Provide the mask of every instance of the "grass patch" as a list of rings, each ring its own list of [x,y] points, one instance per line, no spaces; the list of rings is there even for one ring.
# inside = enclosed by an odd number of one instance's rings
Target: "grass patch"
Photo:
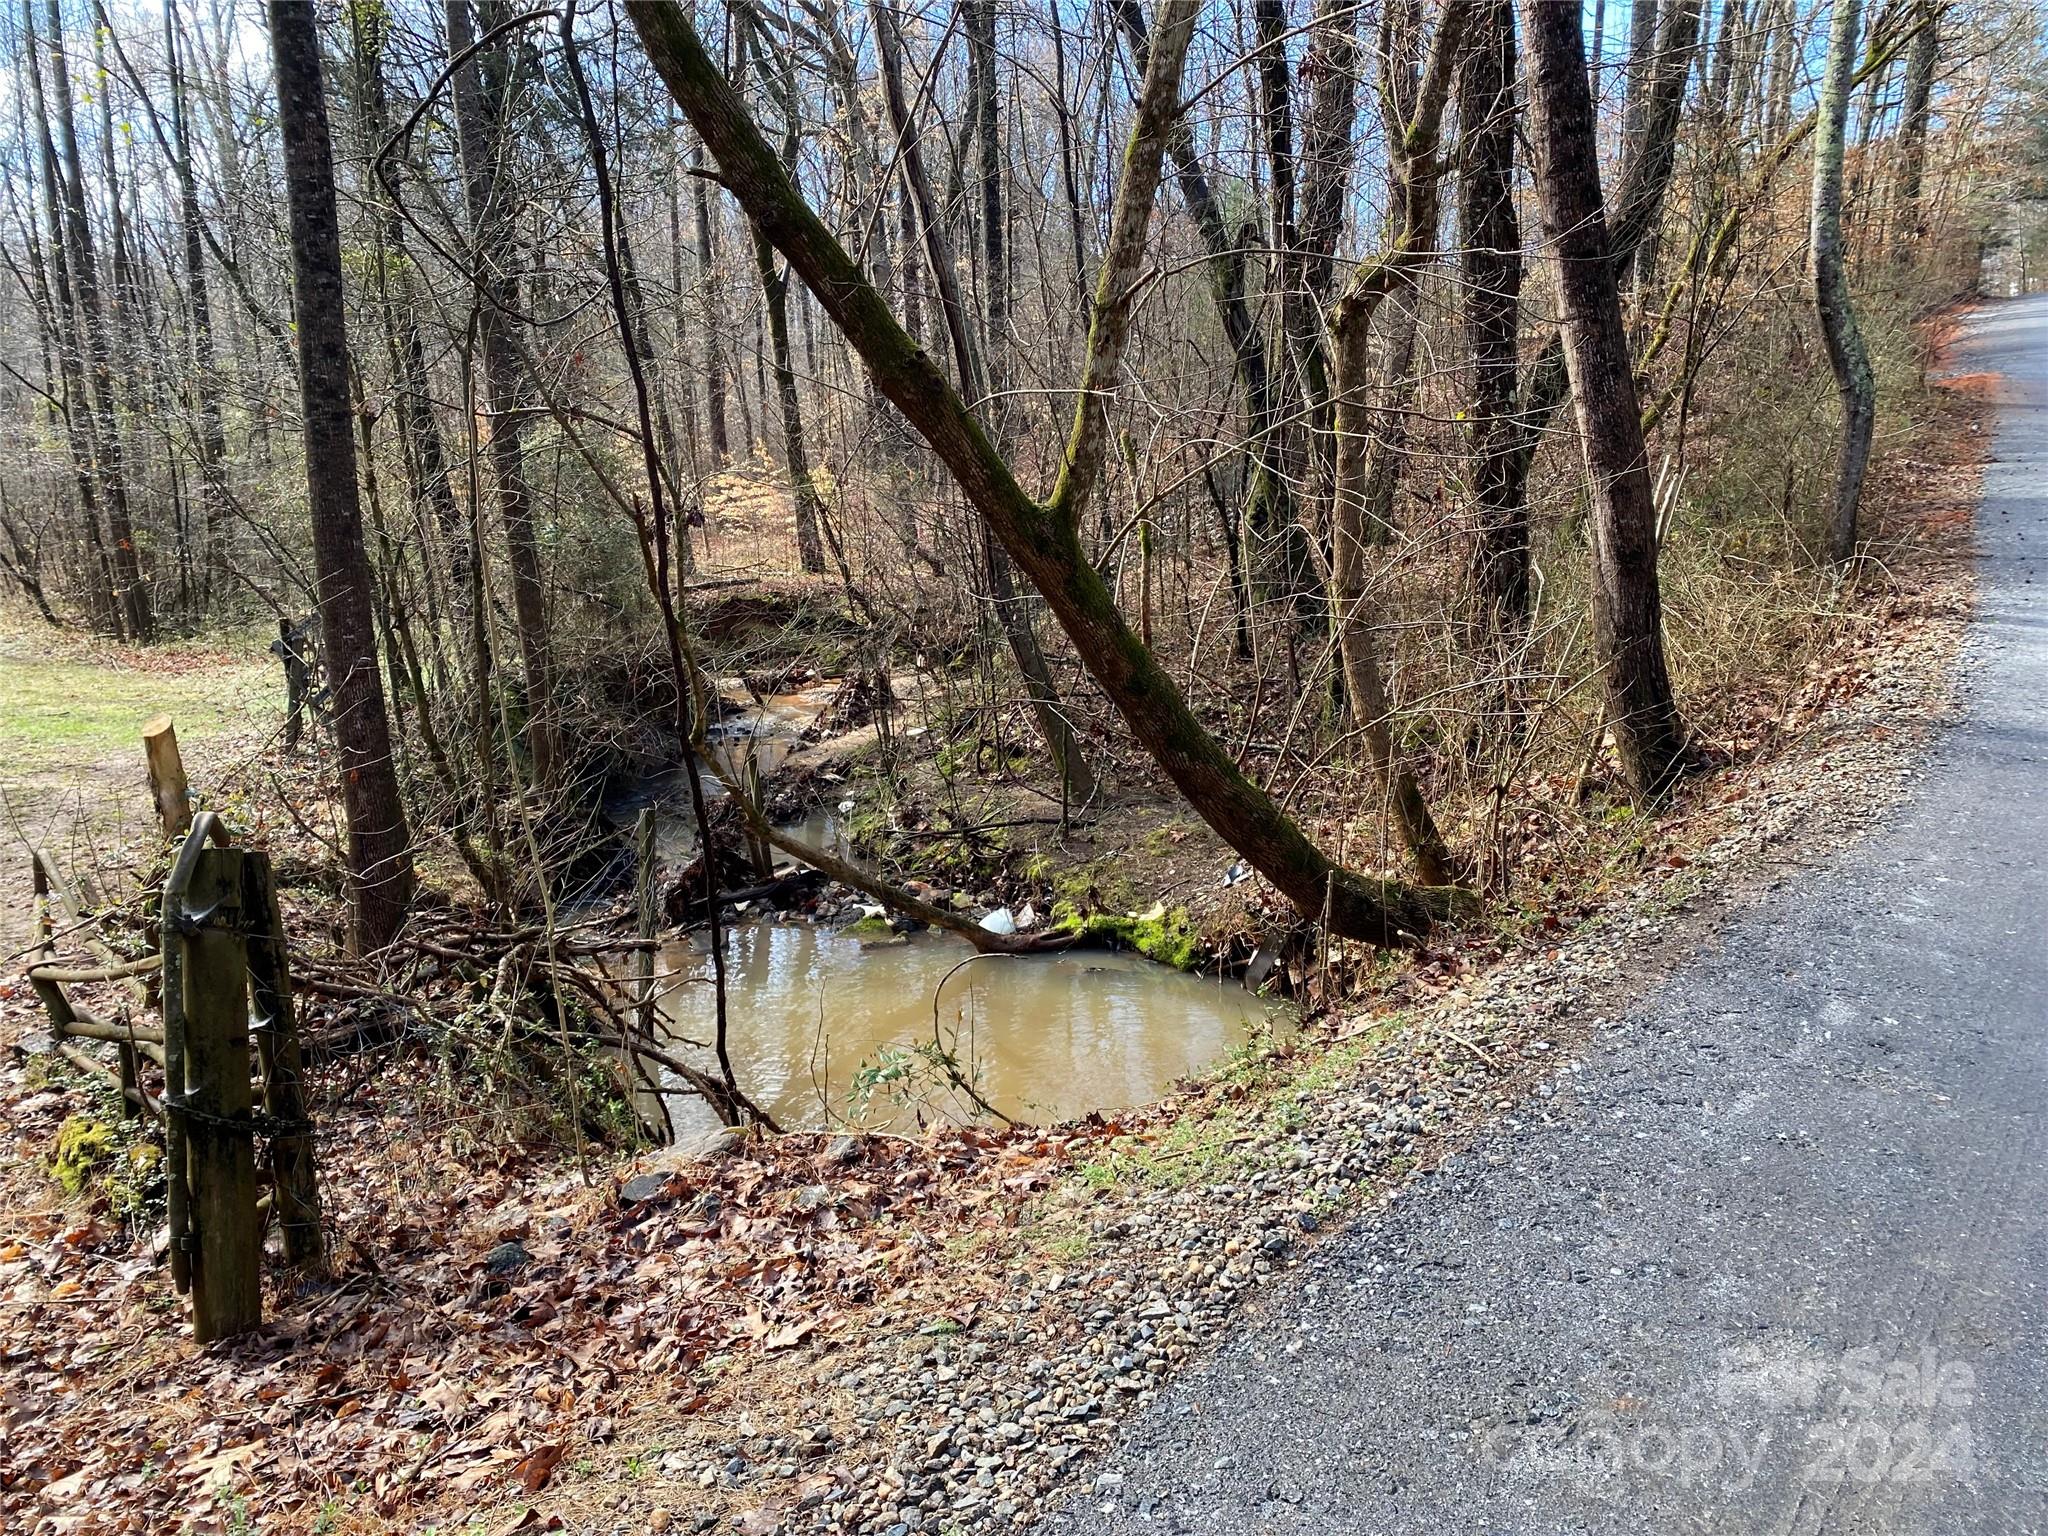
[[[280,685],[269,664],[252,659],[245,650],[185,650],[170,648],[134,652],[72,644],[18,633],[0,635],[0,782],[15,784],[91,767],[108,758],[131,754],[139,783],[141,771],[140,729],[153,714],[170,713],[185,751],[228,729],[281,713]]]

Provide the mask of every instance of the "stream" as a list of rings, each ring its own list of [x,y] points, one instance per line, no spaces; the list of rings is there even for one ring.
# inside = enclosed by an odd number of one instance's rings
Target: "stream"
[[[938,1041],[980,1095],[1013,1119],[1046,1122],[1153,1102],[1181,1078],[1212,1067],[1269,1022],[1284,1028],[1289,1011],[1248,993],[1236,982],[1183,974],[1136,955],[1096,950],[973,959],[973,948],[956,936],[922,932],[877,945],[801,919],[743,921],[727,930],[729,1046],[739,1083],[786,1129],[821,1129],[842,1124],[902,1130],[935,1120],[977,1119],[976,1107],[933,1060],[934,992],[938,993]],[[700,932],[662,952],[660,1015],[687,1060],[716,1072],[709,1043],[716,1029],[706,937]],[[716,1126],[715,1115],[693,1095],[667,1094],[679,1139]]]
[[[971,946],[951,933],[919,932],[878,940],[848,932],[840,919],[742,912],[727,921],[728,1047],[740,1086],[785,1129],[864,1128],[910,1130],[927,1123],[985,1118],[975,1094],[1014,1120],[1048,1122],[1153,1102],[1177,1081],[1215,1066],[1263,1029],[1291,1027],[1292,1010],[1249,994],[1237,982],[1184,974],[1136,955],[1099,950],[976,958]],[[657,1007],[662,1029],[680,1057],[714,1075],[715,1000],[707,935],[700,930],[664,947],[657,964]],[[710,749],[729,773],[750,753],[764,778],[782,765],[832,698],[837,684],[824,683],[726,715],[712,734]],[[683,776],[680,769],[621,795],[607,810],[622,824],[644,804],[657,809],[657,854],[668,864],[690,859],[698,846]],[[663,1096],[680,1142],[715,1129],[717,1118],[700,1099],[664,1080]],[[849,850],[829,804],[785,829],[844,856]],[[725,793],[716,773],[705,772],[707,797]]]

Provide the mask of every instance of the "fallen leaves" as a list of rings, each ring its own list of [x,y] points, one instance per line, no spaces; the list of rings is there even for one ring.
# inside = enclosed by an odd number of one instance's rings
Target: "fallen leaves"
[[[558,1442],[537,1446],[520,1459],[514,1468],[514,1474],[528,1493],[537,1493],[546,1485],[565,1453],[566,1447]]]

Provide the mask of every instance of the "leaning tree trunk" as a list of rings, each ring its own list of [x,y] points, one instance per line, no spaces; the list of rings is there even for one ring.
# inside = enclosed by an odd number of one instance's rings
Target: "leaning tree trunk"
[[[1580,18],[1577,8],[1541,0],[1520,0],[1529,54],[1530,116],[1543,221],[1556,265],[1564,359],[1581,436],[1592,507],[1593,609],[1596,650],[1605,685],[1607,717],[1630,788],[1640,798],[1663,791],[1683,765],[1684,741],[1664,658],[1652,488],[1601,185]]]
[[[1846,564],[1855,552],[1858,507],[1874,430],[1875,390],[1871,367],[1853,307],[1846,267],[1842,226],[1843,165],[1847,115],[1859,33],[1860,0],[1836,0],[1824,73],[1820,90],[1810,228],[1811,270],[1816,308],[1843,410],[1836,471],[1827,513],[1825,537],[1827,558],[1838,567]]]
[[[308,501],[346,821],[348,826],[353,930],[358,949],[369,950],[390,941],[403,922],[414,882],[410,840],[395,770],[386,707],[377,660],[370,571],[364,547],[354,444],[350,427],[350,387],[338,221],[316,11],[299,0],[270,0],[269,17],[290,220]]]
[[[1135,637],[1082,548],[1078,524],[1086,509],[1081,488],[1100,476],[1104,381],[1115,377],[1170,120],[1178,110],[1179,76],[1194,18],[1193,0],[1168,0],[1142,90],[1096,299],[1089,351],[1061,485],[1046,504],[1028,498],[976,419],[926,354],[899,328],[885,301],[802,198],[704,47],[684,10],[663,0],[628,0],[628,13],[663,81],[710,148],[731,193],[784,255],[867,364],[876,382],[944,462],[968,499],[1046,600],[1100,686],[1192,807],[1305,915],[1325,914],[1339,934],[1383,940],[1424,929],[1458,904],[1455,897],[1358,875],[1332,863],[1279,807],[1238,770],[1230,753],[1203,728],[1159,659]]]

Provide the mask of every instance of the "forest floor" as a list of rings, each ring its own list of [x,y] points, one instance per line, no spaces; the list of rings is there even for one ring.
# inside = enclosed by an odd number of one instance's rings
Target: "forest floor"
[[[335,1279],[269,1297],[267,1326],[239,1343],[196,1349],[179,1326],[153,1223],[123,1219],[118,1177],[66,1196],[48,1171],[65,1120],[108,1108],[42,1055],[0,1056],[0,1500],[28,1531],[383,1531],[1008,1530],[1028,1524],[1113,1432],[1321,1232],[1387,1200],[1486,1123],[1534,1112],[1600,1022],[1695,948],[1731,909],[1876,817],[1910,779],[1929,731],[1952,711],[1955,660],[1970,608],[1969,518],[1983,436],[1968,387],[1952,395],[1889,512],[1883,573],[1853,597],[1854,616],[1736,764],[1690,783],[1556,908],[1452,935],[1372,968],[1369,983],[1283,1046],[1265,1041],[1155,1107],[1059,1127],[727,1141],[702,1158],[669,1151],[579,1169],[562,1151],[536,1152],[431,1060],[371,1055],[316,1084]],[[196,779],[233,771],[254,805],[267,720],[260,662],[231,652],[192,672],[49,648],[14,638],[0,690],[11,813],[41,834],[143,817],[131,712],[176,712]],[[33,999],[11,965],[0,985],[0,1050],[39,1026]]]

